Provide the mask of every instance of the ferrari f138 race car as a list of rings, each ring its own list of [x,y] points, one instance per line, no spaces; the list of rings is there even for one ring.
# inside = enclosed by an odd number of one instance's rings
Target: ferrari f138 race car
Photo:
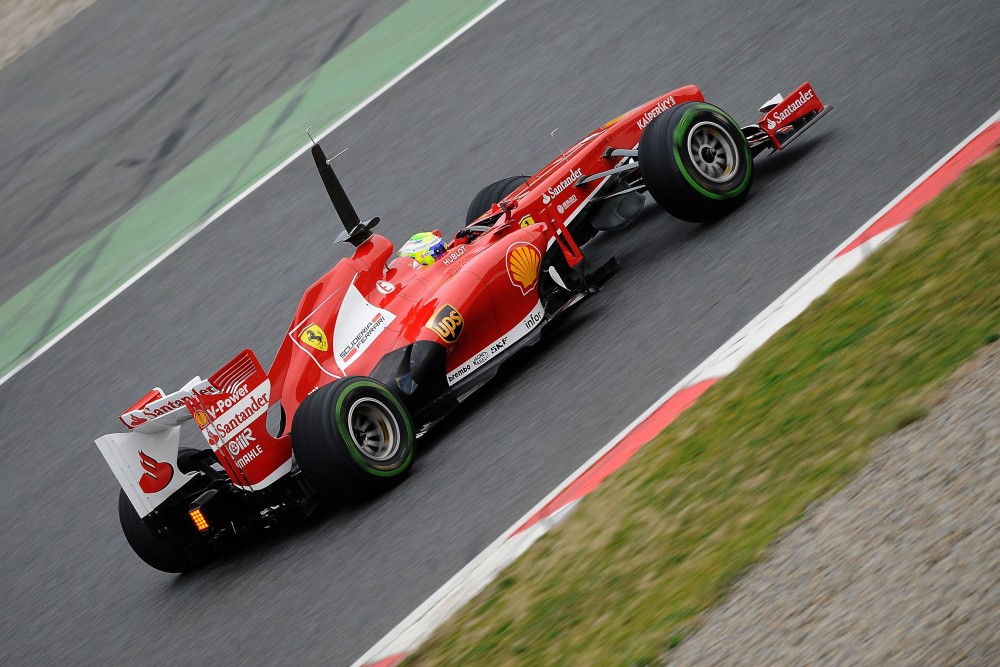
[[[465,224],[448,244],[436,233],[412,238],[398,257],[390,240],[372,232],[379,219],[361,220],[319,145],[313,144],[312,155],[344,229],[336,240],[351,243],[355,249],[306,290],[270,367],[265,369],[251,350],[244,350],[205,380],[197,376],[172,394],[154,388],[120,415],[127,432],[106,435],[95,441],[122,486],[118,506],[122,530],[136,554],[154,568],[174,573],[197,567],[226,537],[277,522],[287,514],[308,514],[324,498],[358,498],[393,486],[412,468],[416,439],[496,374],[498,366],[522,347],[534,343],[551,320],[593,293],[615,267],[614,260],[592,268],[582,247],[600,231],[620,231],[639,216],[647,194],[672,216],[691,222],[715,221],[740,203],[750,191],[754,157],[765,150],[780,151],[828,111],[808,82],[786,97],[776,96],[759,109],[764,115],[757,123],[742,128],[691,85],[675,89],[601,125],[533,176],[505,178],[484,188],[471,202]],[[180,424],[191,419],[209,445],[203,449],[180,448]],[[280,412],[280,423],[272,434],[266,416]]]

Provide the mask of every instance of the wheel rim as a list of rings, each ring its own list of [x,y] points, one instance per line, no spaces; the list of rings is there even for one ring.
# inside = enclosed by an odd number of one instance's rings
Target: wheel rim
[[[704,121],[695,125],[688,134],[687,147],[689,156],[694,167],[703,178],[716,183],[722,183],[736,177],[739,161],[739,156],[735,142],[726,130],[714,122]]]
[[[372,398],[361,398],[352,405],[348,413],[348,422],[353,442],[360,452],[370,459],[381,462],[391,459],[399,449],[401,440],[398,422],[384,404]]]

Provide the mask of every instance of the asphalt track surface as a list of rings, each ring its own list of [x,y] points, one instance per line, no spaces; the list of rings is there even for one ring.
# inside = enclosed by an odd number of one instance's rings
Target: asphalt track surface
[[[198,0],[101,0],[18,60],[0,71],[0,97],[2,104],[0,178],[0,233],[5,241],[0,250],[4,279],[0,284],[0,304],[98,230],[122,215],[203,152],[242,124],[400,5],[404,0],[275,3],[261,0],[233,3]]]
[[[650,206],[636,227],[598,240],[595,252],[615,254],[624,265],[620,273],[540,347],[529,351],[468,409],[424,439],[414,475],[391,494],[364,506],[333,508],[291,534],[265,538],[196,573],[173,578],[149,569],[131,554],[120,533],[115,512],[116,483],[91,440],[117,428],[116,411],[154,384],[173,389],[195,374],[207,375],[246,344],[269,360],[304,286],[345,252],[329,243],[336,231],[328,202],[306,155],[0,388],[6,459],[0,468],[3,614],[0,661],[9,664],[69,662],[349,664],[674,383],[1000,106],[1000,59],[993,40],[1000,24],[995,3],[874,3],[764,2],[735,11],[720,2],[540,3],[511,0],[327,139],[329,150],[352,146],[336,166],[362,215],[381,215],[383,233],[397,240],[423,228],[456,229],[472,194],[485,182],[542,166],[556,152],[547,134],[557,126],[564,145],[615,115],[669,88],[693,81],[739,121],[753,121],[758,103],[807,79],[836,110],[782,155],[759,160],[754,192],[745,206],[718,224],[701,228],[673,220]],[[212,30],[196,33],[182,48],[194,57],[213,47]],[[277,20],[265,40],[295,40]],[[63,30],[42,45],[57,52]],[[80,130],[60,125],[63,140]]]

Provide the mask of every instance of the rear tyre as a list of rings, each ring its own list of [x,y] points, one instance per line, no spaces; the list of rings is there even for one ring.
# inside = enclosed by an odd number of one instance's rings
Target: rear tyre
[[[410,469],[413,460],[415,435],[412,421],[405,407],[384,385],[368,377],[347,377],[320,388],[307,397],[296,411],[291,430],[293,452],[303,474],[316,491],[328,497],[350,500],[366,497],[389,488],[400,481]]]
[[[119,520],[126,539],[132,549],[142,560],[155,569],[171,573],[185,572],[196,568],[203,560],[191,559],[184,546],[165,539],[154,530],[139,516],[124,490],[120,490],[118,504]],[[205,480],[205,475],[211,478],[212,469],[205,470],[205,465],[201,462],[210,457],[201,449],[182,447],[178,449],[177,462],[177,470],[182,473],[200,472],[202,476],[198,479]],[[168,506],[161,506],[161,511],[168,512]],[[185,522],[189,520],[185,515],[180,522]]]
[[[690,102],[679,105],[654,119],[643,131],[638,146],[639,169],[649,193],[659,206],[675,217],[691,222],[702,223],[716,220],[740,204],[749,192],[752,180],[752,158],[749,146],[739,126],[721,109],[705,102]]]
[[[153,568],[170,573],[178,573],[193,570],[196,564],[189,559],[183,547],[165,540],[152,530],[139,516],[124,490],[119,490],[118,509],[121,527],[127,541],[137,556]]]
[[[525,179],[521,176],[514,176],[500,180],[485,187],[474,197],[469,207],[466,218],[466,226],[470,225],[479,217],[490,210],[492,206],[500,201],[524,183]]]

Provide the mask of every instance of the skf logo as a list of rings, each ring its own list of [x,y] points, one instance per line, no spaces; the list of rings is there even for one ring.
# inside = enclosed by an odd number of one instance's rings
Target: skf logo
[[[507,272],[512,283],[521,289],[523,295],[527,295],[530,290],[537,283],[539,268],[541,261],[541,254],[533,245],[526,243],[515,243],[507,251]]]
[[[325,352],[329,349],[329,345],[327,337],[325,333],[318,324],[313,324],[303,330],[299,337],[301,341],[314,348],[320,351]]]
[[[427,326],[446,342],[453,342],[458,339],[464,326],[464,320],[460,313],[454,307],[449,304],[445,304],[438,310],[428,323]]]
[[[531,215],[527,215],[522,218],[519,222],[519,227],[523,229],[524,228],[536,223]]]
[[[157,461],[140,450],[138,452],[140,463],[144,471],[139,481],[139,486],[142,491],[147,494],[154,494],[165,489],[173,477],[173,468],[169,463]]]

